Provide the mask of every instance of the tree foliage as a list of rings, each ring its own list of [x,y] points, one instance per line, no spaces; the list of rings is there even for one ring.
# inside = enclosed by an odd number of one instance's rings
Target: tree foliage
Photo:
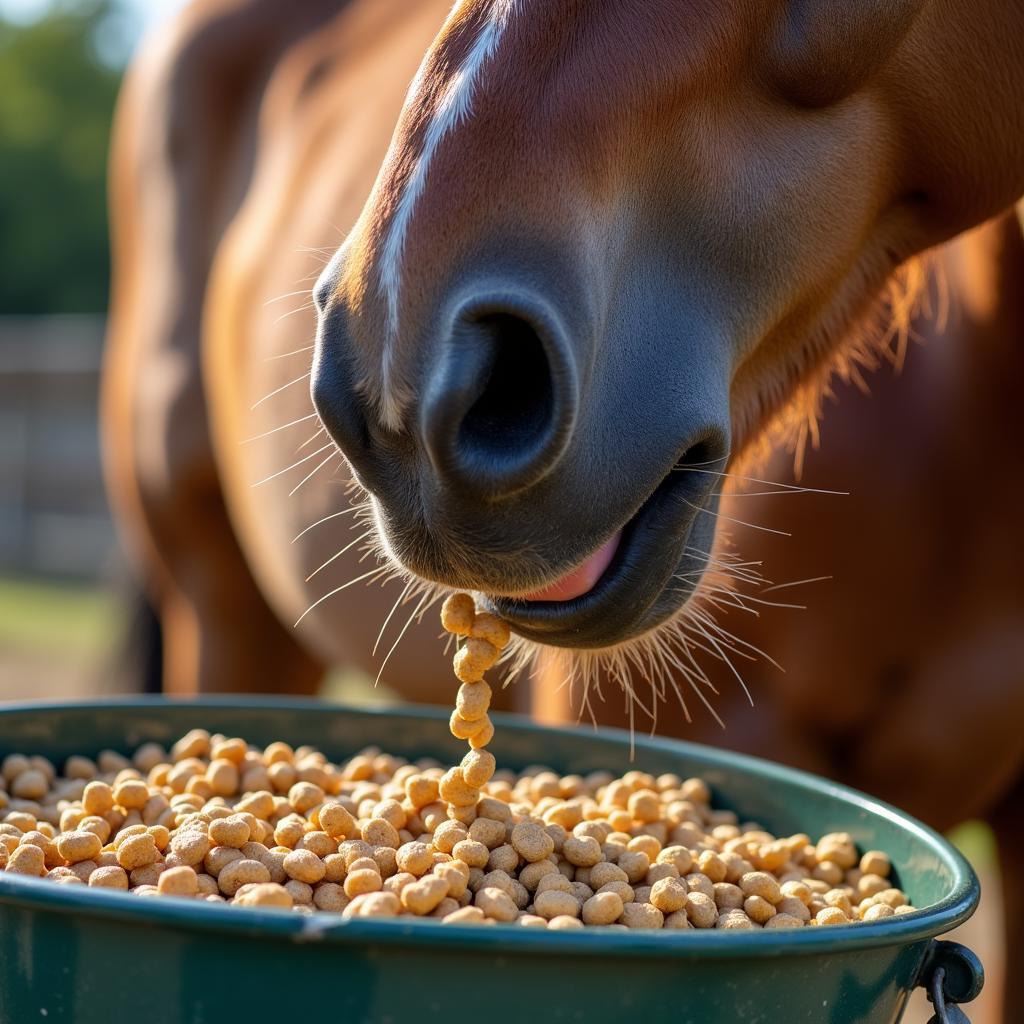
[[[111,118],[121,71],[100,55],[103,28],[114,12],[113,0],[64,0],[38,21],[22,26],[0,21],[0,313],[102,312],[106,305],[109,282],[109,253],[106,224],[106,168]]]

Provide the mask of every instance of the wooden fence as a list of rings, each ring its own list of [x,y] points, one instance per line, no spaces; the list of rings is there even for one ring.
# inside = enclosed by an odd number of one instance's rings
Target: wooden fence
[[[102,317],[77,316],[71,317],[0,317],[0,573],[25,573],[93,580],[109,572],[117,547],[103,488],[97,426],[98,389],[104,325]]]

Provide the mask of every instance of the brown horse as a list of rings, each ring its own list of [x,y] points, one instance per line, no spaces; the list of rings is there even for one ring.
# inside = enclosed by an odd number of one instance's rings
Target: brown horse
[[[386,679],[414,699],[448,701],[452,689],[433,625],[414,621],[432,594],[415,581],[473,588],[545,648],[586,650],[572,664],[621,684],[633,657],[671,686],[697,686],[729,724],[726,740],[851,780],[941,824],[1009,804],[1020,777],[1021,588],[1020,453],[1006,442],[1019,430],[1022,237],[1010,210],[1024,191],[1024,14],[1005,2],[970,10],[939,0],[690,3],[460,2],[447,18],[447,0],[311,0],[291,10],[272,0],[205,0],[144,48],[121,99],[113,163],[116,280],[104,409],[111,490],[129,541],[146,569],[166,633],[168,690],[314,690],[325,663],[374,665],[390,652]],[[905,261],[975,225],[999,217],[942,259],[963,312],[954,329],[868,405],[852,393],[825,417],[822,456],[808,455],[805,482],[852,496],[736,497],[719,508],[722,491],[743,474],[786,482],[787,465],[749,468],[779,423],[809,421],[833,367],[869,358],[880,301]],[[780,581],[834,575],[834,581],[807,585],[805,616],[715,589],[773,601],[739,557]],[[726,706],[741,690],[726,663],[735,663],[757,693],[756,714]],[[544,714],[566,715],[553,692],[562,670],[534,688]],[[1000,810],[1008,850],[1021,849],[1019,815]],[[743,643],[767,650],[789,670],[772,676]],[[712,619],[715,601],[763,611],[740,630],[738,607]],[[694,725],[684,735],[717,725],[703,710]],[[796,533],[791,542],[741,522]],[[318,274],[315,311],[305,300]]]
[[[970,233],[944,249],[936,261],[938,278],[949,287],[947,324],[922,316],[899,376],[886,364],[869,378],[868,395],[853,383],[840,386],[824,410],[819,450],[809,451],[800,481],[792,476],[792,456],[781,450],[757,474],[773,481],[849,491],[848,496],[801,494],[752,481],[739,481],[752,496],[734,498],[728,509],[732,546],[778,584],[741,580],[736,603],[720,608],[720,623],[752,648],[766,651],[785,671],[760,658],[733,657],[754,702],[720,661],[705,657],[703,665],[718,694],[707,693],[725,729],[688,693],[692,723],[677,708],[661,708],[657,730],[788,762],[885,797],[943,830],[970,818],[988,820],[996,834],[1003,872],[1008,979],[1022,962],[1024,898],[1024,733],[1024,532],[1024,472],[1019,385],[1024,378],[1024,242],[1017,219],[1011,214]],[[540,673],[534,685],[534,713],[543,721],[562,722],[579,711],[560,684],[564,668],[556,663]],[[629,721],[620,699],[589,704],[598,722],[621,725]],[[1000,1021],[1022,1021],[1022,1007],[1008,1003]]]

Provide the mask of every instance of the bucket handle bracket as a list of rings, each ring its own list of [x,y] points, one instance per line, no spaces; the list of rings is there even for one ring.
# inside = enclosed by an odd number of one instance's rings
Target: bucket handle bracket
[[[948,941],[933,941],[930,946],[921,973],[921,983],[927,990],[929,999],[935,1007],[935,1013],[928,1024],[969,1024],[969,1020],[957,1004],[973,1001],[980,993],[984,984],[984,969],[978,957],[967,947],[959,943]]]

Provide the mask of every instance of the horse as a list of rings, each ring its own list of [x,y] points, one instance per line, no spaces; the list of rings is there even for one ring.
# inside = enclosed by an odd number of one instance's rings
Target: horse
[[[879,795],[944,831],[972,818],[987,821],[994,833],[1001,866],[1007,974],[1021,962],[1021,844],[1024,839],[1024,745],[1017,724],[1024,719],[1024,539],[1018,526],[1024,506],[1024,452],[1020,447],[1019,381],[1024,380],[1024,291],[1024,238],[1012,212],[954,240],[932,259],[937,294],[911,323],[913,340],[876,366],[855,380],[837,383],[821,414],[819,447],[807,451],[799,478],[791,454],[781,448],[759,467],[757,479],[733,479],[728,522],[732,545],[752,566],[736,568],[736,591],[718,597],[719,624],[736,638],[728,652],[744,686],[720,658],[703,658],[709,714],[696,694],[681,689],[687,708],[658,706],[656,693],[644,692],[644,712],[634,712],[632,725],[786,762]],[[563,683],[563,664],[544,665],[533,685],[533,714],[550,725],[575,720],[582,710]],[[599,724],[629,726],[631,713],[614,695],[614,680],[601,679],[607,700],[590,700],[585,712]],[[956,495],[966,471],[978,482],[967,500]],[[1004,1021],[1019,1020],[1004,979]],[[996,971],[992,1006],[999,1003],[1001,971]]]
[[[975,245],[986,274],[960,284],[982,324],[989,306],[1010,317],[1009,270],[1020,265],[1020,227],[1012,211],[1024,191],[1023,14],[1004,2],[968,12],[942,0],[836,3],[826,0],[651,0],[650,4],[507,0],[312,0],[287,11],[274,0],[198,0],[144,46],[127,78],[115,123],[111,191],[115,274],[103,399],[107,480],[125,540],[148,581],[165,631],[165,687],[171,692],[315,690],[326,664],[371,665],[407,697],[449,703],[451,679],[426,610],[446,588],[470,588],[514,626],[524,658],[541,650],[534,706],[557,716],[556,677],[632,688],[636,665],[666,684],[724,693],[738,653],[773,645],[727,634],[714,613],[753,578],[748,562],[777,535],[746,527],[756,495],[726,496],[743,477],[786,477],[778,458],[756,471],[779,437],[812,435],[830,379],[874,358],[879,325],[908,326],[915,258],[976,227],[1002,244]],[[786,709],[791,747],[776,754],[869,785],[940,824],[979,805],[936,807],[933,780],[909,773],[899,734],[874,748],[852,727],[837,757],[806,737],[845,704],[806,699],[823,672],[846,680],[843,697],[903,690],[897,722],[913,724],[946,774],[985,742],[941,699],[957,681],[892,669],[894,652],[863,642],[840,674],[852,638],[832,631],[829,645],[788,644],[801,686],[765,682],[759,709]],[[942,495],[888,452],[911,454],[921,433],[903,380],[877,419],[875,461],[856,450],[835,464],[875,486],[882,468],[891,508],[915,508],[921,544],[912,569],[942,575],[948,518],[923,532]],[[998,636],[961,606],[967,652],[1017,652],[1022,598],[1011,579],[984,603]],[[935,631],[902,622],[913,586],[885,594],[881,569],[869,589],[846,590],[844,607],[874,607],[920,663]],[[1009,736],[993,744],[984,811],[1010,800],[1021,771],[1021,744]],[[956,407],[976,446],[956,451],[962,461],[1006,448],[985,434],[990,405]],[[862,553],[881,531],[838,513],[844,532],[807,551]],[[988,709],[1015,708],[1015,680],[1004,663],[984,666]],[[987,364],[977,381],[1005,391],[1011,378]],[[945,414],[925,384],[919,405],[935,423]],[[523,706],[531,694],[524,685],[502,691],[506,706]],[[759,730],[738,725],[729,736],[739,745]],[[760,514],[784,525],[792,514],[765,507]],[[846,486],[822,465],[823,488]],[[785,610],[759,605],[769,626]]]

